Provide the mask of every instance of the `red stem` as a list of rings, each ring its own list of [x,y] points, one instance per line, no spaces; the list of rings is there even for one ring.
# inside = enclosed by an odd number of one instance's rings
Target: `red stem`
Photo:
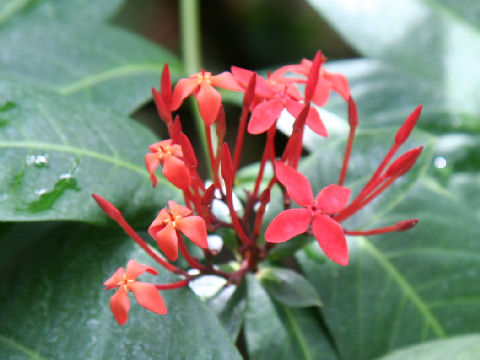
[[[264,150],[261,161],[259,172],[255,182],[255,185],[253,193],[254,198],[257,196],[262,178],[265,170],[266,163],[269,158],[274,159],[275,156],[274,151],[274,142],[276,131],[276,127],[272,126],[267,133],[267,138]]]
[[[168,284],[152,284],[159,290],[171,290],[176,289],[187,286],[189,284],[190,280],[191,279],[185,279],[183,280]]]
[[[196,268],[200,270],[205,269],[205,266],[202,264],[195,258],[191,256],[180,233],[177,231],[178,241],[180,250],[185,259],[192,268]]]
[[[233,174],[235,177],[235,174],[238,168],[243,145],[243,143],[248,117],[249,112],[248,107],[244,106],[240,117],[240,121],[238,129],[235,147],[233,162]]]
[[[348,141],[346,147],[343,164],[341,170],[338,184],[342,187],[346,177],[349,162],[352,148],[354,140],[356,128],[352,127],[351,126]]]

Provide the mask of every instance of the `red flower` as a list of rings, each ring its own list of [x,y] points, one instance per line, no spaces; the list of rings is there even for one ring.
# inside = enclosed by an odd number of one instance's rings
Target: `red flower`
[[[299,209],[290,209],[283,211],[275,217],[266,230],[265,241],[276,243],[284,242],[307,231],[311,222],[314,236],[327,256],[335,262],[341,265],[348,265],[348,249],[343,229],[340,224],[329,216],[338,212],[345,208],[348,203],[350,195],[350,189],[341,186],[332,184],[322,189],[314,199],[311,186],[307,178],[296,170],[280,162],[276,162],[276,177],[285,187],[290,197],[303,208]]]
[[[168,202],[169,209],[162,209],[150,226],[148,230],[149,234],[157,241],[159,247],[172,262],[178,258],[178,246],[180,231],[195,244],[201,248],[206,249],[208,246],[206,225],[203,217],[191,215],[193,211],[172,201]]]
[[[213,77],[210,72],[202,71],[193,75],[188,78],[180,79],[176,85],[173,94],[171,104],[171,110],[177,110],[181,105],[184,99],[193,93],[198,102],[200,114],[207,125],[211,125],[215,122],[221,106],[221,95],[213,86],[219,87],[225,89],[237,91],[243,90],[230,72],[224,72]]]
[[[173,144],[172,140],[165,140],[156,143],[149,146],[150,153],[146,154],[145,157],[146,167],[150,174],[153,186],[155,187],[157,183],[157,179],[154,173],[155,170],[160,164],[163,168],[163,174],[173,185],[183,190],[187,189],[190,185],[190,173],[183,160],[183,154],[181,146],[177,144]]]
[[[350,96],[350,90],[348,82],[344,75],[337,73],[330,73],[322,67],[320,67],[320,75],[317,82],[312,99],[315,104],[322,107],[328,100],[331,90],[335,91],[343,98],[347,101]],[[272,75],[273,78],[283,77],[283,75],[289,72],[301,75],[308,76],[313,63],[311,60],[303,59],[299,65],[287,65],[282,67],[275,71]],[[326,61],[325,56],[322,62]]]
[[[140,264],[134,260],[128,260],[126,273],[123,268],[119,268],[104,284],[107,290],[118,288],[118,291],[111,297],[110,302],[111,310],[117,322],[121,325],[125,324],[128,319],[128,313],[130,306],[128,295],[129,290],[133,292],[138,303],[149,310],[162,315],[167,314],[167,309],[163,300],[155,285],[136,281],[136,278],[145,272],[157,275],[159,274],[154,268]]]

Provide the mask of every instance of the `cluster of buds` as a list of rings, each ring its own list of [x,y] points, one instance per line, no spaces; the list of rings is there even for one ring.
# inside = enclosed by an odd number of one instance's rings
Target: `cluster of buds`
[[[184,206],[169,200],[168,207],[161,209],[147,231],[168,260],[157,252],[136,233],[112,204],[98,195],[92,195],[105,213],[118,223],[135,242],[162,267],[179,276],[181,280],[168,284],[152,284],[137,282],[136,278],[144,272],[158,274],[154,268],[130,260],[126,272],[121,267],[105,283],[106,289],[119,288],[109,303],[119,325],[127,322],[129,305],[127,293],[132,290],[139,304],[156,313],[165,314],[167,310],[159,291],[181,288],[199,276],[211,274],[225,278],[228,283],[239,284],[247,272],[255,272],[274,246],[305,233],[312,233],[326,256],[336,263],[347,266],[349,257],[346,235],[360,235],[365,236],[410,229],[417,223],[416,219],[402,221],[390,226],[364,231],[346,230],[341,224],[377,197],[397,179],[409,171],[422,151],[422,147],[413,149],[394,159],[399,148],[406,141],[420,116],[421,106],[414,110],[407,118],[396,134],[393,145],[377,169],[352,201],[350,190],[344,184],[358,122],[358,113],[346,79],[343,75],[329,72],[323,66],[326,59],[319,51],[313,60],[303,60],[300,64],[284,66],[271,73],[265,78],[254,72],[236,67],[217,75],[202,71],[178,82],[173,91],[168,66],[163,71],[160,90],[152,89],[159,116],[166,124],[170,138],[151,145],[145,161],[153,186],[157,185],[156,171],[160,166],[166,179],[183,192]],[[297,170],[302,153],[305,125],[321,137],[328,137],[328,132],[317,109],[327,102],[332,91],[342,97],[348,106],[349,134],[338,182],[324,187],[315,198],[309,180]],[[182,130],[180,118],[173,114],[191,94],[195,97],[203,123],[208,151],[208,165],[212,178],[208,187],[197,171],[198,162],[190,140]],[[246,193],[241,214],[234,206],[234,185],[242,153],[244,138],[247,131],[251,134],[267,133],[255,183]],[[237,270],[230,272],[222,271],[215,262],[217,251],[209,248],[207,235],[223,227],[233,229],[236,236],[239,265]],[[243,92],[243,102],[233,154],[225,141],[226,123],[221,96],[216,88]],[[261,231],[272,188],[279,185],[283,191],[285,208],[269,223],[263,236]],[[293,117],[292,133],[281,153],[277,153],[275,142],[278,120],[285,110]],[[228,209],[230,220],[218,219],[212,210],[214,201],[222,201]],[[196,269],[195,276],[171,263],[178,258],[179,251],[192,269]],[[204,256],[201,260],[191,254],[184,241],[184,237],[203,250]],[[274,176],[267,180],[265,169],[268,163],[274,170]],[[291,199],[300,207],[291,208]],[[304,87],[303,96],[298,86]]]

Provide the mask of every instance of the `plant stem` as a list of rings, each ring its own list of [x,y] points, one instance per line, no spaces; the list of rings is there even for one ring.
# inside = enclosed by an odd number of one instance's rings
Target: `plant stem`
[[[201,70],[201,57],[200,34],[199,0],[179,0],[181,42],[184,71],[188,76],[198,72]],[[199,137],[202,151],[205,161],[209,160],[207,141],[204,131],[204,122],[199,113],[197,104],[191,100],[191,105],[196,131]],[[210,176],[212,176],[210,167],[206,166]]]

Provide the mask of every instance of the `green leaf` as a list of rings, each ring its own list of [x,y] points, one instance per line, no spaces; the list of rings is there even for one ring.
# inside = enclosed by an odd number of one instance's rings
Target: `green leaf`
[[[232,285],[224,288],[214,297],[209,300],[208,304],[212,311],[215,313],[232,340],[232,341],[236,341],[237,338],[244,320],[244,315],[246,307],[246,286],[244,281],[239,287],[237,287]]]
[[[449,108],[478,115],[480,111],[480,105],[474,94],[478,94],[480,89],[480,69],[476,65],[480,56],[480,32],[478,17],[472,16],[480,11],[480,3],[468,1],[457,2],[433,0],[406,0],[394,5],[388,0],[309,0],[310,4],[316,9],[339,31],[342,36],[364,56],[380,59],[397,66],[416,77],[435,85],[438,93],[446,99],[446,104]],[[412,89],[417,85],[413,82]]]
[[[439,359],[460,360],[477,360],[480,353],[480,335],[474,334],[476,335],[465,335],[443,340],[438,340],[400,350],[393,353],[382,358],[382,360],[435,360]]]
[[[471,210],[472,214],[476,215],[480,220],[480,174],[476,173],[455,173],[451,178],[448,185],[448,188],[457,198],[460,201]]]
[[[82,22],[88,19],[90,23],[102,21],[114,14],[126,0],[104,0],[100,2],[93,2],[90,0],[71,0],[67,1],[45,0],[4,0],[0,5],[0,27],[11,22],[21,22],[27,16],[30,20],[41,18],[45,20],[54,21],[61,19],[70,22]]]
[[[158,87],[164,63],[168,62],[175,77],[179,76],[180,66],[179,61],[169,52],[137,36],[119,28],[96,20],[96,16],[91,16],[93,10],[92,3],[77,15],[79,4],[86,1],[77,0],[64,2],[44,2],[34,11],[27,11],[15,21],[0,28],[0,76],[42,86],[78,101],[92,102],[113,108],[118,112],[129,114],[151,98],[151,86]],[[81,21],[70,20],[74,13]],[[103,10],[109,14],[111,5]]]
[[[304,252],[298,254],[298,260],[307,277],[318,291],[324,303],[322,310],[327,324],[344,358],[371,359],[411,344],[452,335],[480,331],[480,284],[477,280],[480,273],[480,230],[477,219],[472,212],[456,195],[441,187],[433,180],[425,177],[407,193],[405,199],[380,216],[376,225],[393,223],[408,218],[417,218],[421,221],[415,228],[407,232],[391,233],[368,238],[360,237],[349,238],[350,264],[345,268],[328,261],[322,264]],[[321,253],[315,245],[314,251]]]
[[[102,284],[117,268],[125,266],[128,259],[133,258],[142,263],[154,266],[153,261],[137,248],[131,240],[117,234],[71,224],[55,228],[46,234],[36,238],[37,245],[25,252],[8,277],[3,276],[0,288],[0,352],[3,358],[14,359],[26,358],[41,359],[149,359],[157,358],[174,359],[241,359],[239,354],[208,307],[187,289],[181,289],[161,292],[169,311],[168,315],[160,316],[148,311],[136,303],[134,297],[130,296],[131,308],[127,325],[119,326],[114,319],[109,307],[109,299],[115,292],[103,290]],[[177,279],[159,267],[160,276],[141,275],[141,280],[157,283],[168,283]],[[35,227],[31,227],[31,236],[35,237]]]
[[[308,360],[317,359],[333,359],[337,358],[325,335],[318,312],[311,309],[293,309],[273,302],[259,283],[253,276],[248,276],[247,281],[248,287],[247,310],[245,317],[245,336],[250,360],[279,359],[304,359]]]
[[[448,103],[448,99],[443,92],[438,90],[438,84],[428,79],[424,79],[407,71],[403,68],[385,61],[368,59],[355,59],[329,62],[325,65],[329,71],[341,73],[346,76],[350,84],[352,96],[355,100],[359,112],[360,124],[361,129],[374,127],[391,126],[399,126],[418,105],[423,104],[422,115],[416,127],[438,131],[443,131],[452,129],[456,131],[467,130],[480,131],[480,115],[452,106]],[[324,108],[342,118],[346,118],[347,108],[345,101],[338,96],[332,96]]]
[[[144,157],[148,146],[158,140],[152,133],[133,121],[103,107],[83,106],[76,101],[30,87],[26,88],[4,81],[0,81],[0,104],[11,104],[0,113],[4,122],[0,128],[0,157],[2,165],[0,172],[0,217],[1,221],[75,220],[93,222],[103,221],[105,217],[90,195],[98,193],[126,212],[127,218],[134,214],[145,223],[152,220],[152,214],[170,198],[175,201],[180,194],[159,174],[159,188],[153,189],[144,166]]]
[[[279,303],[292,307],[298,307],[321,306],[322,304],[317,292],[306,278],[298,273],[290,269],[275,267],[266,267],[259,270],[258,277],[268,294]]]

